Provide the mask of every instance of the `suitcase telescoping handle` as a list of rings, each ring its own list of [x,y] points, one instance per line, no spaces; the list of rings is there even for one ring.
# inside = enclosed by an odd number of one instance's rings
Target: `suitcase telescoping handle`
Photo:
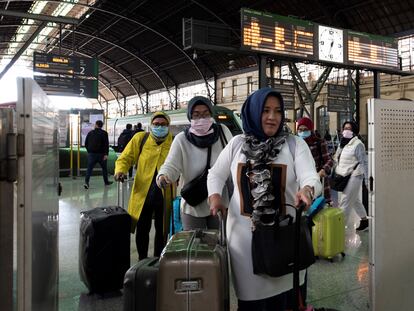
[[[225,246],[226,244],[226,240],[225,223],[224,218],[222,213],[220,209],[217,213],[217,214],[219,221],[219,243],[221,246]]]
[[[124,209],[124,185],[123,180],[121,180],[117,182],[117,206],[118,206]]]
[[[300,245],[300,239],[301,221],[301,217],[306,205],[303,201],[302,201],[296,209],[295,226],[294,249],[294,260],[293,283],[293,311],[299,311],[299,267]]]

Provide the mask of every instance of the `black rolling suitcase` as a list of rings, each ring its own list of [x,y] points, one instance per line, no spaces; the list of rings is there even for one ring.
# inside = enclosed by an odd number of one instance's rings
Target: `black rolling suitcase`
[[[126,272],[124,280],[124,311],[155,311],[156,307],[157,279],[159,267],[159,257],[150,257],[140,261]]]
[[[123,295],[124,301],[124,311],[156,311],[157,289],[157,282],[159,267],[159,257],[150,257],[139,261],[138,263],[133,266],[126,272],[124,280],[124,291]],[[166,242],[170,222],[168,216],[166,200],[164,200],[163,213],[163,224],[164,238]],[[171,193],[173,193],[173,187],[171,186]],[[165,192],[163,197],[166,197]]]
[[[104,293],[118,290],[122,288],[125,272],[130,268],[130,237],[131,219],[129,215],[122,207],[116,206],[109,206],[107,207],[98,207],[91,210],[81,212],[79,248],[79,269],[80,277],[91,293],[103,294]],[[120,202],[120,192],[122,192],[122,184],[118,183],[118,204],[123,206],[123,195],[121,205]]]

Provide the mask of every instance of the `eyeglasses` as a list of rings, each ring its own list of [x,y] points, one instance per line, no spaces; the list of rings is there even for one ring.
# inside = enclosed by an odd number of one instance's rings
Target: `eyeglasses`
[[[168,126],[168,123],[164,122],[155,122],[151,124],[154,126]]]
[[[209,111],[206,111],[202,112],[193,112],[191,118],[195,120],[198,119],[211,117],[211,115]]]

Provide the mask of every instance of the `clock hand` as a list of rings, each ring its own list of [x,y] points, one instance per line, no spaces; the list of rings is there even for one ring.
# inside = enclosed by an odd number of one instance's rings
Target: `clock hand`
[[[332,39],[329,50],[329,53],[330,55],[334,44],[334,42]]]

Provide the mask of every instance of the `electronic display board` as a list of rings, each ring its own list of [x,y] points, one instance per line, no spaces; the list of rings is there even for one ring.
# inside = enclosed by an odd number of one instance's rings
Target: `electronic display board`
[[[396,39],[392,38],[379,36],[363,33],[348,30],[348,64],[365,65],[376,67],[399,68],[398,59],[398,43]]]
[[[290,58],[296,61],[306,61],[325,64],[331,66],[333,64],[347,68],[379,69],[394,70],[400,70],[398,59],[398,44],[394,38],[368,34],[319,24],[308,21],[242,8],[241,13],[241,32],[242,36],[241,49],[277,55],[283,58]]]
[[[33,72],[50,73],[76,75],[86,76],[93,77],[98,77],[98,62],[97,58],[89,58],[73,56],[66,56],[54,54],[47,54],[35,52],[33,58]]]
[[[314,54],[314,24],[310,22],[268,13],[260,12],[248,9],[241,9],[242,37],[242,48],[244,49],[274,53],[283,54],[287,56],[299,56],[305,58],[312,58]]]
[[[83,97],[92,98],[98,98],[98,80],[84,79],[79,79],[67,78],[51,76],[34,76],[34,79],[45,92],[49,95],[79,96]]]

